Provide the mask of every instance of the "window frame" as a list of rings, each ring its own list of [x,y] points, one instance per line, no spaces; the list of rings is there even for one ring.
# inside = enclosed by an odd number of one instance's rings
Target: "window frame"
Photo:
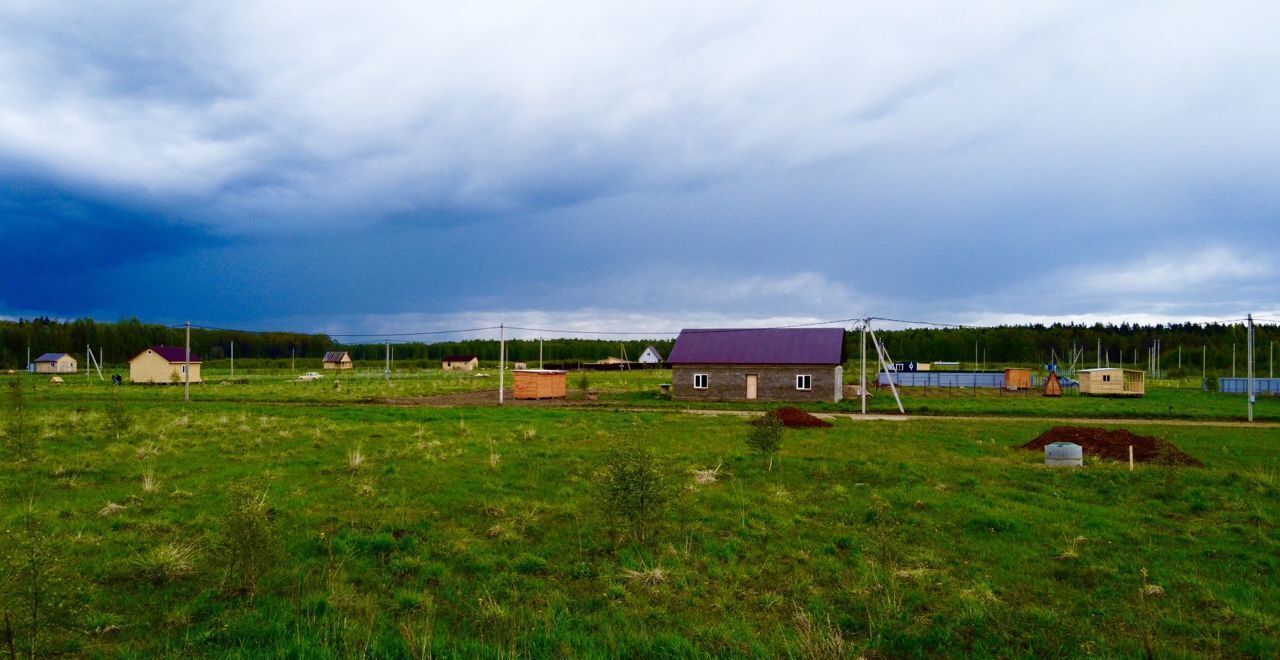
[[[693,373],[693,388],[696,390],[705,390],[709,388],[709,373]],[[703,383],[699,386],[699,380]]]
[[[795,386],[797,391],[812,391],[812,374],[796,374]],[[802,378],[806,384],[802,387]]]

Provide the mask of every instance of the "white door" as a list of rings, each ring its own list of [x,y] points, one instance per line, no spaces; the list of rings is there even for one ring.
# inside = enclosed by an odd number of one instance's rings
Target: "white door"
[[[753,400],[757,398],[758,380],[758,375],[754,374],[748,374],[746,377],[746,399]]]

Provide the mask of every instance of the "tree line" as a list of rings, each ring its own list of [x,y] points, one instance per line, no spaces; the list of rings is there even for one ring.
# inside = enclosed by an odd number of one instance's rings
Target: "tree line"
[[[147,347],[157,345],[184,346],[186,328],[142,323],[136,319],[106,322],[83,319],[68,321],[37,318],[0,321],[0,369],[25,369],[29,352],[32,360],[44,353],[70,353],[83,363],[86,345],[106,355],[106,364],[122,365]],[[341,344],[325,334],[278,332],[265,333],[194,328],[190,331],[192,351],[206,360],[223,360],[229,358],[233,342],[236,359],[287,361],[291,358],[317,360],[327,351],[348,350],[354,360],[380,363],[385,357],[385,343]],[[540,354],[545,362],[590,361],[623,356],[635,361],[647,346],[652,345],[665,357],[674,343],[672,339],[630,340],[625,341],[571,338],[549,338],[544,340],[507,340],[507,354],[510,361],[536,362]],[[472,339],[463,341],[396,343],[391,346],[394,360],[426,364],[453,355],[476,355],[482,362],[497,363],[500,352],[499,341],[492,339]]]
[[[1229,373],[1234,360],[1239,375],[1245,372],[1246,329],[1242,324],[1198,323],[1143,325],[1129,324],[1076,324],[1030,325],[977,328],[918,328],[876,331],[895,361],[956,361],[971,369],[975,363],[1040,365],[1056,356],[1060,364],[1070,365],[1073,346],[1080,354],[1077,366],[1095,366],[1101,345],[1103,363],[1146,366],[1150,347],[1159,338],[1163,370],[1173,373],[1178,371],[1178,356],[1181,351],[1182,374],[1199,374],[1202,357],[1209,372]],[[83,360],[86,345],[104,353],[108,364],[121,365],[149,345],[183,346],[184,328],[142,323],[133,318],[109,323],[85,319],[66,321],[39,318],[0,321],[0,369],[22,369],[27,363],[28,349],[32,359],[46,352],[68,352]],[[254,360],[319,359],[326,351],[348,350],[356,361],[382,362],[386,351],[384,343],[344,344],[325,334],[192,329],[192,351],[209,361],[227,359],[234,341],[236,358]],[[594,361],[610,357],[637,359],[647,345],[668,356],[675,341],[671,339],[616,340],[572,338],[549,338],[542,341],[524,339],[507,341],[508,360],[535,364],[540,354],[545,362]],[[395,360],[426,366],[449,355],[475,355],[484,363],[497,363],[500,343],[494,339],[471,339],[462,341],[398,343],[391,346]],[[1272,325],[1256,327],[1256,367],[1263,376],[1269,372],[1272,342],[1280,342],[1280,329]],[[859,356],[860,332],[846,332],[846,356],[853,361]]]
[[[1202,365],[1210,373],[1230,373],[1234,349],[1237,374],[1245,375],[1247,331],[1243,324],[1191,323],[1144,325],[1124,324],[1067,324],[1008,326],[980,328],[918,328],[876,331],[894,361],[957,361],[969,369],[976,363],[1038,365],[1048,364],[1055,356],[1062,367],[1070,366],[1073,347],[1077,352],[1076,368],[1094,367],[1099,363],[1145,369],[1153,346],[1158,339],[1161,370],[1172,375],[1199,375]],[[1272,341],[1280,344],[1280,327],[1257,325],[1255,329],[1255,367],[1261,377],[1267,375]],[[846,355],[854,360],[859,355],[860,332],[846,334]]]

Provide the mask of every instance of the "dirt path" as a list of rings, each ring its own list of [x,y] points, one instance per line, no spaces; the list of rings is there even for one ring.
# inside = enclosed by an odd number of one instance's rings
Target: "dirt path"
[[[812,413],[821,419],[847,419],[857,421],[926,421],[935,420],[958,421],[994,421],[1041,422],[1057,424],[1128,425],[1219,427],[1271,429],[1280,429],[1280,422],[1257,422],[1214,420],[1193,420],[1138,418],[1043,417],[1035,416],[994,416],[926,415],[921,416],[847,413]],[[682,413],[713,416],[722,415],[745,416],[760,415],[760,411],[689,409],[678,411]],[[649,411],[659,412],[663,409],[645,409]]]

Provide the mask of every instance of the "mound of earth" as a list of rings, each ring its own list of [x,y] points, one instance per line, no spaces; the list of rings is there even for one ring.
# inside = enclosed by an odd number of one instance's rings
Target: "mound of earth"
[[[769,412],[767,415],[778,419],[785,427],[792,428],[806,428],[829,427],[833,425],[827,421],[794,407],[782,407]]]
[[[1127,462],[1129,447],[1133,447],[1134,462],[1179,466],[1204,467],[1202,462],[1184,452],[1167,440],[1158,437],[1137,435],[1125,429],[1108,430],[1103,428],[1059,426],[1050,429],[1040,436],[1021,447],[1025,449],[1042,450],[1046,446],[1055,442],[1070,442],[1081,446],[1086,457],[1100,457]]]

